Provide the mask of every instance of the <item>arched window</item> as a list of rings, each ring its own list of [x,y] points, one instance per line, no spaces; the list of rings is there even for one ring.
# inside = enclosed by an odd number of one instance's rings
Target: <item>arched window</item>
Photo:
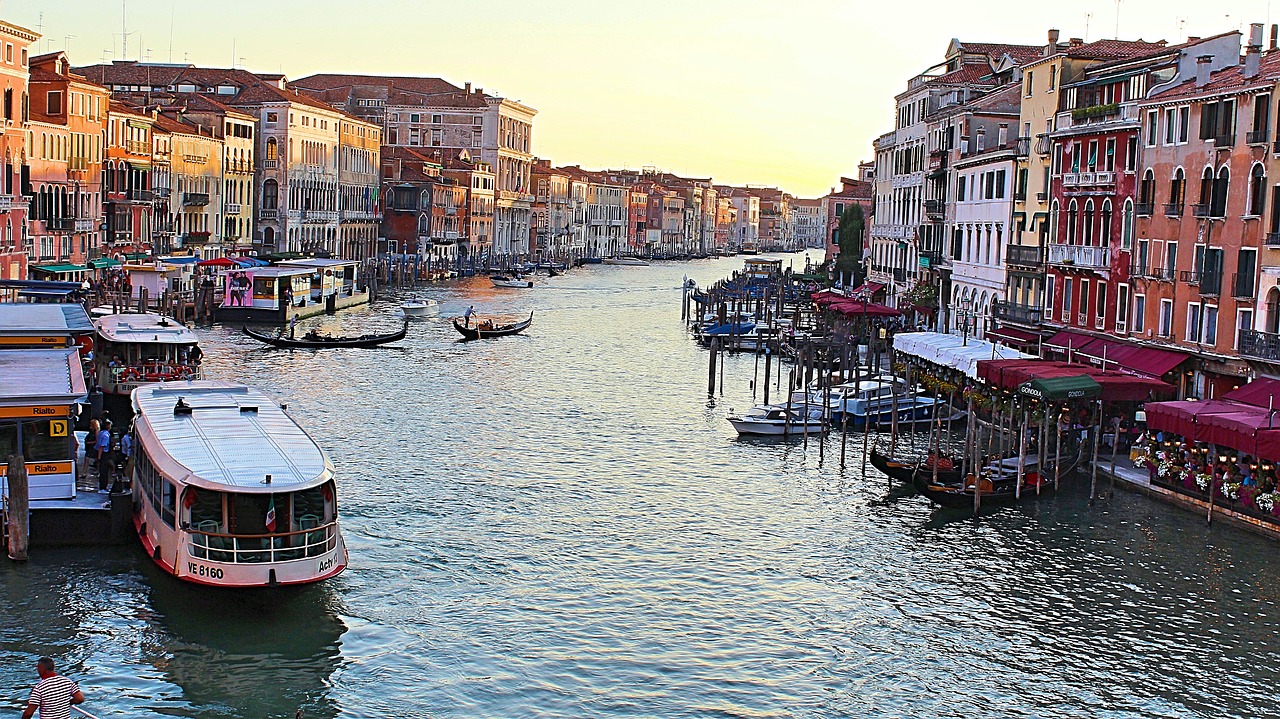
[[[279,187],[277,180],[268,178],[263,184],[262,197],[262,209],[267,210],[274,210],[278,208]]]
[[[1185,201],[1185,174],[1183,168],[1179,167],[1175,170],[1171,182],[1169,204],[1166,209],[1166,215],[1175,216],[1180,215]]]
[[[1251,169],[1247,215],[1261,216],[1264,210],[1266,186],[1266,178],[1263,166],[1259,163],[1255,163]]]
[[[263,243],[270,246],[274,246],[275,238],[275,230],[271,227],[265,227],[263,230]]]
[[[1059,221],[1060,207],[1058,202],[1055,198],[1051,204],[1049,219],[1050,226],[1048,235],[1051,242],[1058,242],[1057,230],[1059,225]]]
[[[1069,205],[1067,214],[1066,237],[1067,244],[1078,244],[1078,207],[1076,199],[1072,199]]]
[[[1200,206],[1198,215],[1203,216],[1208,215],[1214,192],[1214,177],[1212,167],[1206,167],[1202,174],[1198,203]]]
[[[1083,244],[1091,246],[1094,244],[1094,217],[1095,213],[1093,199],[1088,199],[1085,204],[1083,233],[1084,237]]]
[[[423,214],[418,217],[418,234],[422,236],[430,236],[430,215]]]
[[[1266,303],[1267,312],[1266,323],[1266,331],[1273,334],[1280,332],[1280,289],[1273,286],[1268,292]]]
[[[1213,188],[1213,196],[1210,216],[1220,218],[1226,216],[1226,209],[1229,185],[1229,169],[1225,164],[1219,169]]]
[[[1109,198],[1103,200],[1100,217],[1100,230],[1099,237],[1100,243],[1105,245],[1110,243],[1112,234],[1112,205]]]
[[[425,210],[431,208],[431,193],[429,189],[425,189],[421,191],[419,201],[420,199],[419,208]]]
[[[1122,221],[1122,247],[1126,249],[1132,247],[1134,232],[1134,209],[1132,199],[1127,199],[1124,207]]]
[[[1144,205],[1150,205],[1154,204],[1155,190],[1154,171],[1149,167],[1144,173],[1139,188],[1139,198],[1138,202]]]
[[[278,158],[278,145],[277,138],[268,138],[266,145],[266,161],[276,161]]]

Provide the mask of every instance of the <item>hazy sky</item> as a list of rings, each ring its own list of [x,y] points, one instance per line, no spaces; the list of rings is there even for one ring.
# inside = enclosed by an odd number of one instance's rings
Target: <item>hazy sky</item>
[[[42,31],[41,51],[68,48],[76,65],[121,57],[122,4],[129,34],[125,57],[224,66],[231,64],[298,77],[321,71],[439,76],[525,102],[539,110],[533,133],[534,152],[558,163],[591,167],[648,165],[732,183],[773,184],[807,197],[822,194],[871,155],[870,140],[892,128],[893,98],[909,78],[940,59],[951,37],[983,42],[1044,43],[1048,27],[1060,28],[1063,39],[1115,37],[1117,3],[1113,0],[1076,0],[1061,3],[826,0],[342,0],[0,0],[0,18]],[[1186,0],[1124,0],[1119,6],[1120,37],[1178,41],[1271,21],[1268,1],[1203,3]]]

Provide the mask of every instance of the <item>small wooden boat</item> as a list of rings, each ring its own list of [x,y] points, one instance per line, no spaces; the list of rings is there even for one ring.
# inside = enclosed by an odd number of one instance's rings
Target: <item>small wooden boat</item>
[[[533,311],[525,321],[504,325],[486,327],[484,323],[469,327],[454,319],[453,324],[456,330],[464,336],[464,341],[518,334],[530,326],[533,318]]]
[[[531,288],[534,286],[533,282],[516,276],[502,275],[494,275],[490,277],[493,287],[502,288]]]
[[[878,447],[873,447],[870,456],[870,461],[872,465],[896,481],[910,485],[917,474],[925,475],[932,482],[933,472],[932,456],[918,462],[912,462],[895,459],[879,451]],[[953,460],[944,456],[938,470],[938,479],[942,482],[954,482],[960,479],[960,471],[955,469]]]
[[[291,348],[369,348],[403,339],[407,334],[409,323],[407,318],[402,328],[396,332],[385,334],[369,334],[353,337],[334,337],[318,333],[313,330],[299,338],[293,338],[283,335],[283,328],[277,336],[255,331],[247,327],[243,327],[244,334],[274,347]]]
[[[921,494],[940,506],[951,508],[972,508],[974,504],[975,485],[980,494],[980,505],[1006,505],[1053,490],[1052,468],[1039,468],[1030,456],[1024,462],[1024,475],[1021,490],[1017,490],[1017,457],[1012,457],[989,464],[977,479],[971,474],[958,481],[943,481],[940,474],[938,483],[934,482],[931,474],[921,471],[912,478],[912,486]],[[1079,458],[1063,457],[1062,475],[1069,474],[1076,466]],[[1003,464],[1003,472],[998,471]]]

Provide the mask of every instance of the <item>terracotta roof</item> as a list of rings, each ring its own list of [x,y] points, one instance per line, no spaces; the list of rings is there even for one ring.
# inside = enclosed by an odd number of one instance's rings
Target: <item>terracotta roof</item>
[[[1166,49],[1167,45],[1165,41],[1148,42],[1140,40],[1130,41],[1111,39],[1105,39],[1073,47],[1067,47],[1064,53],[1070,57],[1097,59],[1116,59],[1137,57],[1146,54],[1157,53]]]
[[[1007,54],[1020,64],[1032,61],[1042,56],[1043,48],[1037,45],[1022,45],[998,43],[970,43],[961,41],[957,43],[965,53],[984,54],[994,60],[1002,57]]]
[[[388,94],[387,100],[388,104],[429,107],[460,108],[484,108],[488,106],[484,95],[460,91],[426,95],[392,89]]]
[[[1280,77],[1280,53],[1265,53],[1260,59],[1258,76],[1251,78],[1245,78],[1243,64],[1222,69],[1211,74],[1209,82],[1202,86],[1197,86],[1195,79],[1190,79],[1151,98],[1153,102],[1164,102],[1177,99],[1206,96],[1258,88],[1269,88],[1274,86]]]
[[[457,92],[462,92],[462,88],[437,77],[384,76],[331,73],[321,73],[293,81],[291,85],[316,90],[327,90],[355,86],[381,86],[405,92],[430,95]]]
[[[964,64],[956,70],[935,77],[928,80],[928,84],[954,84],[971,83],[986,79],[994,81],[990,66],[985,63],[971,63]]]

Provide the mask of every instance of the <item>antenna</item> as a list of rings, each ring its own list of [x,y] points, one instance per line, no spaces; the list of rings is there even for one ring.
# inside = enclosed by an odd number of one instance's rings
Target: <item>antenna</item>
[[[1089,26],[1092,14],[1093,13],[1085,13],[1085,25],[1084,39],[1087,43],[1089,39]]]
[[[1115,39],[1119,39],[1120,8],[1122,0],[1116,0],[1116,8],[1115,31]]]
[[[174,17],[176,10],[176,0],[171,5],[171,19],[169,31],[169,41],[168,62],[173,63],[173,39]]]

